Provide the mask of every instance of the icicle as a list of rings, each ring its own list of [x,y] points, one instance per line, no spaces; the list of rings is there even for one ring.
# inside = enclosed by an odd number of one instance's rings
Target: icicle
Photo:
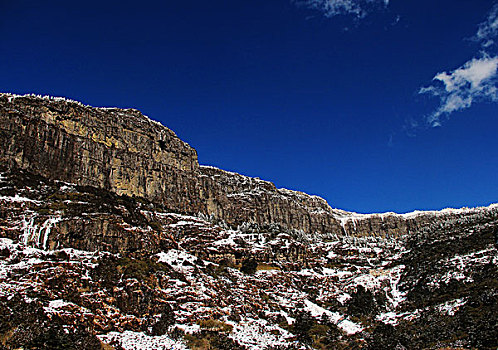
[[[49,236],[52,229],[54,225],[61,221],[61,217],[51,217],[44,221],[41,226],[36,225],[35,222],[36,216],[32,216],[31,218],[27,219],[23,216],[22,229],[23,233],[22,238],[23,244],[27,246],[31,241],[34,246],[39,248],[46,249]]]

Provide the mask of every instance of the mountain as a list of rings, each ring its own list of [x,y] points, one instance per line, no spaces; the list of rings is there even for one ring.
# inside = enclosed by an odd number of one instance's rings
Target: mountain
[[[480,208],[447,209],[436,212],[358,214],[332,208],[322,198],[275,187],[273,183],[198,164],[196,151],[167,128],[132,109],[95,108],[61,98],[0,94],[0,348],[123,349],[352,349],[439,349],[462,348],[496,349],[498,316],[498,205]]]

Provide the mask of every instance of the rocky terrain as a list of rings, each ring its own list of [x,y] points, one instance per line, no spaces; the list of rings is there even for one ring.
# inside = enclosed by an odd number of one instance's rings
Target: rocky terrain
[[[92,108],[66,99],[0,94],[0,349],[422,349],[496,349],[498,345],[498,205],[482,208],[447,209],[439,212],[357,214],[331,208],[323,198],[274,187],[273,183],[198,164],[196,152],[168,129],[133,110]]]
[[[286,229],[297,229],[309,234],[334,234],[394,236],[410,233],[435,220],[433,213],[404,216],[389,214],[369,216],[361,216],[331,208],[322,198],[284,189],[278,189],[270,182],[204,166],[198,164],[196,151],[177,137],[171,130],[144,116],[138,110],[110,108],[91,108],[80,103],[59,98],[46,98],[0,94],[0,160],[8,166],[28,170],[32,173],[53,180],[58,180],[107,190],[116,194],[142,198],[171,211],[212,216],[234,227],[246,223],[266,224],[271,223],[277,224]]]

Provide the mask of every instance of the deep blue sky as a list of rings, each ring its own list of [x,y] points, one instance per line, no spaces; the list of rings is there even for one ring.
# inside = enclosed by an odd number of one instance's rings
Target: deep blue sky
[[[391,0],[388,6],[375,6],[362,19],[351,15],[325,16],[322,12],[284,0],[201,0],[120,2],[92,1],[0,1],[0,91],[64,96],[95,106],[134,107],[172,129],[197,150],[201,163],[272,181],[278,186],[320,195],[334,207],[363,212],[397,211],[483,205],[498,201],[498,104],[485,100],[448,116],[441,127],[410,128],[410,120],[424,125],[424,118],[438,106],[439,99],[417,94],[420,88],[432,84],[431,80],[438,72],[454,70],[480,54],[481,45],[469,39],[489,14],[494,1],[446,0]]]

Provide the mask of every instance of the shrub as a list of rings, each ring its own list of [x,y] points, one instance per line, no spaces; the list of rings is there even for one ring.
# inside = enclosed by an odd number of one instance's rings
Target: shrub
[[[253,258],[250,258],[246,259],[242,262],[241,271],[247,274],[253,274],[257,271],[258,265],[257,261]]]
[[[207,319],[205,320],[198,320],[196,323],[204,330],[220,332],[229,333],[232,331],[233,328],[234,327],[222,321],[213,319]]]

